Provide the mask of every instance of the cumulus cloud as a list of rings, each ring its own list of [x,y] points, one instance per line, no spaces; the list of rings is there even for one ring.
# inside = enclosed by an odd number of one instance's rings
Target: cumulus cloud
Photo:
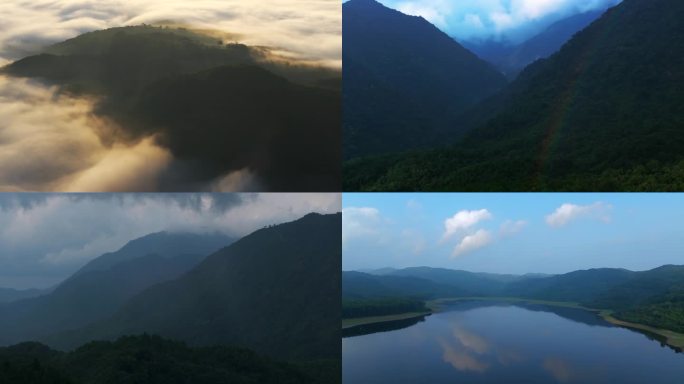
[[[491,219],[492,215],[487,209],[482,209],[478,210],[463,210],[458,212],[453,216],[444,220],[444,231],[442,239],[446,240],[472,227],[482,221],[485,220]]]
[[[530,36],[551,23],[574,14],[605,8],[618,4],[621,0],[462,0],[458,1],[446,0],[379,0],[384,4],[408,14],[422,16],[449,34],[462,40],[495,39],[507,38],[513,40],[519,40]]]
[[[3,21],[0,25],[0,65],[35,52],[46,45],[73,37],[85,32],[112,27],[167,22],[191,25],[197,28],[218,30],[233,34],[235,40],[250,45],[260,45],[275,48],[278,53],[294,58],[315,61],[341,67],[341,15],[339,0],[264,0],[260,1],[228,0],[40,0],[31,1],[9,0],[0,2],[0,12],[3,16]]]
[[[379,227],[382,223],[382,219],[380,215],[380,211],[376,208],[370,207],[347,207],[342,210],[343,215],[342,236],[343,242],[356,238],[373,237],[378,235]]]
[[[494,237],[492,235],[489,231],[483,229],[479,229],[474,233],[463,237],[456,247],[453,249],[452,257],[458,257],[462,255],[476,250],[486,246],[490,244],[494,241]]]
[[[552,213],[546,216],[546,223],[552,227],[560,227],[564,226],[570,222],[580,218],[591,218],[606,222],[610,222],[610,211],[612,206],[601,202],[597,202],[589,205],[579,205],[567,203],[563,204]]]
[[[198,233],[219,232],[238,237],[245,235],[263,226],[293,220],[311,212],[330,213],[339,212],[341,208],[340,194],[132,194],[10,194],[0,195],[0,286],[28,287],[44,281],[46,285],[59,281],[90,260],[104,253],[116,250],[132,239],[160,231],[191,232]]]

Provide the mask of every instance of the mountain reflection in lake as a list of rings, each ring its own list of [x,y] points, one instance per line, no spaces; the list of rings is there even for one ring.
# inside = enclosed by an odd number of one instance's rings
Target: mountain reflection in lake
[[[643,334],[607,323],[591,312],[568,308],[557,308],[535,305],[510,305],[481,302],[469,302],[451,306],[447,311],[434,314],[415,324],[395,330],[385,329],[378,333],[343,338],[343,383],[397,383],[606,383],[681,383],[684,376],[684,356]]]

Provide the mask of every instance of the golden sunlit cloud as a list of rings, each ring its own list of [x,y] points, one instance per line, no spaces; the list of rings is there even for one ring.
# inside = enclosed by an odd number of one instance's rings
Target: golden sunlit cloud
[[[188,25],[201,29],[216,30],[234,34],[241,44],[275,47],[277,53],[292,58],[315,61],[337,67],[341,67],[341,2],[337,0],[264,0],[258,1],[232,0],[38,0],[29,2],[14,0],[0,2],[0,12],[3,16],[3,22],[0,26],[0,65],[34,53],[46,45],[74,37],[85,32],[113,27],[162,23],[174,23]]]
[[[117,132],[116,128],[109,127],[112,122],[92,114],[93,101],[85,98],[78,98],[59,94],[55,87],[47,87],[30,80],[0,77],[0,191],[40,190],[83,191],[120,190],[147,191],[156,189],[156,175],[167,166],[171,158],[167,150],[157,146],[150,137],[137,143],[125,144],[116,142],[114,138],[102,139],[103,132]],[[102,143],[115,141],[113,145],[106,145]]]

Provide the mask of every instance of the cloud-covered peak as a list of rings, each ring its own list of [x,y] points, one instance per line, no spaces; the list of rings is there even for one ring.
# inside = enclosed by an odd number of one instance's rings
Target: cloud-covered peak
[[[312,212],[323,213],[337,213],[341,208],[341,198],[339,194],[115,194],[17,194],[7,193],[0,196],[0,287],[26,288],[51,285],[61,280],[88,261],[105,253],[117,250],[131,240],[153,233],[164,231],[183,233],[220,233],[235,237],[240,237],[265,226],[294,220]]]

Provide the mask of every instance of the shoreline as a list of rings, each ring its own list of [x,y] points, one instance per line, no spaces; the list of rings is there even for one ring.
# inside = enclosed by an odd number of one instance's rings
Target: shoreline
[[[432,314],[432,311],[425,312],[411,312],[396,314],[380,316],[375,316],[358,318],[354,318],[342,319],[342,329],[346,329],[362,325],[377,324],[417,318],[427,316]]]
[[[609,310],[591,308],[585,307],[575,302],[564,302],[541,300],[510,297],[465,297],[461,298],[445,298],[432,300],[427,302],[426,306],[436,313],[440,312],[444,306],[451,302],[468,301],[486,301],[512,303],[524,303],[544,305],[578,309],[593,312],[609,323],[624,328],[648,332],[664,338],[663,342],[671,347],[678,349],[684,349],[684,334],[643,324],[629,322],[613,317],[613,311]]]
[[[625,328],[644,331],[660,336],[664,338],[664,343],[674,348],[684,349],[684,334],[643,324],[630,322],[618,319],[612,316],[612,311],[603,310],[598,313],[602,318],[612,324]]]

